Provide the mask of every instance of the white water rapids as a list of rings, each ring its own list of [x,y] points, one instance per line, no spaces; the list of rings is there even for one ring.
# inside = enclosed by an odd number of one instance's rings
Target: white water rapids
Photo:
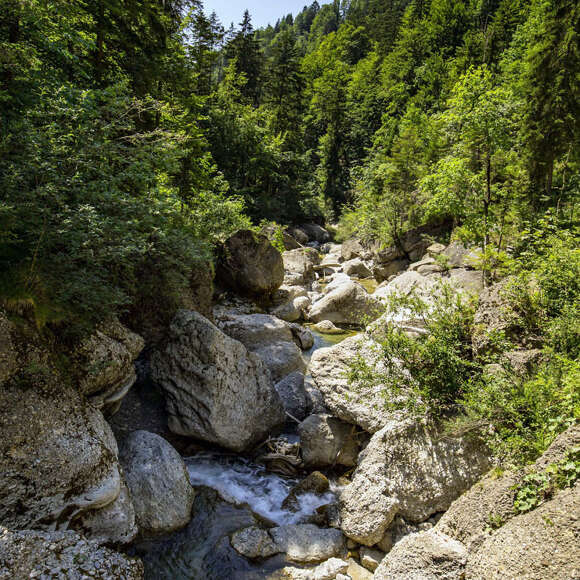
[[[282,503],[298,480],[285,478],[267,471],[263,466],[252,463],[242,458],[210,453],[204,453],[185,459],[192,486],[204,485],[217,491],[225,501],[238,505],[246,505],[255,513],[279,525],[297,523],[314,514],[317,508],[335,501],[335,495],[331,492],[321,495],[306,493],[297,498],[299,509],[295,512],[282,508]]]

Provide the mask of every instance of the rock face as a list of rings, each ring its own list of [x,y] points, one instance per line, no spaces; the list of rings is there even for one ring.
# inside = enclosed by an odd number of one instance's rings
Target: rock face
[[[482,353],[491,347],[491,343],[490,334],[501,332],[506,334],[506,338],[515,338],[514,335],[517,329],[510,320],[509,314],[509,305],[507,300],[503,294],[506,287],[507,281],[503,281],[484,290],[481,294],[478,307],[474,319],[474,333],[472,337],[473,350],[478,353]]]
[[[83,341],[73,356],[75,373],[81,390],[97,408],[108,408],[114,411],[122,399],[134,383],[136,379],[134,363],[144,346],[144,340],[138,335],[130,331],[115,320],[99,327],[93,334]]]
[[[471,550],[472,546],[477,547],[488,534],[490,529],[507,522],[516,515],[514,510],[515,488],[522,481],[526,470],[518,472],[501,472],[493,470],[484,477],[452,504],[448,511],[444,514],[436,526],[437,530],[462,542]],[[580,425],[573,425],[566,431],[558,436],[548,449],[528,470],[543,471],[549,465],[563,460],[568,450],[580,446]]]
[[[140,561],[99,546],[97,542],[87,540],[74,532],[12,531],[0,526],[0,579],[7,580],[30,578],[62,578],[77,580],[88,577],[104,580],[115,578],[127,580],[137,580],[143,578],[143,566]]]
[[[323,320],[328,320],[334,323],[355,324],[361,324],[367,321],[376,319],[384,309],[376,299],[372,296],[358,283],[351,281],[347,281],[336,288],[314,303],[309,313],[310,321],[319,322]]]
[[[296,345],[291,327],[283,321],[275,317],[262,314],[252,314],[232,317],[220,323],[222,330],[229,336],[239,341],[251,352],[257,355],[265,363],[275,383],[294,371],[305,372],[306,364],[302,356],[300,348]]]
[[[400,423],[394,422],[375,434],[359,458],[359,463],[351,484],[346,487],[341,495],[342,529],[347,536],[360,543],[371,546],[379,542],[396,514],[412,522],[422,522],[431,515],[448,509],[452,502],[471,486],[491,466],[487,451],[478,440],[442,438],[434,429],[417,422],[408,421]]]
[[[508,522],[479,545],[475,554],[469,557],[464,577],[469,580],[482,580],[490,578],[524,578],[532,580],[541,580],[549,578],[577,578],[580,574],[580,552],[577,547],[580,536],[580,486],[578,482],[574,487],[560,492],[551,500],[532,511],[514,518]]]
[[[355,361],[357,357],[361,357],[370,364],[376,360],[376,367],[379,371],[383,370],[377,360],[377,355],[373,349],[373,344],[366,336],[358,335],[346,339],[333,347],[321,349],[314,352],[311,359],[310,368],[312,376],[317,387],[322,393],[326,404],[332,414],[345,421],[359,426],[371,433],[377,432],[395,417],[401,417],[402,413],[390,413],[385,410],[384,385],[349,384],[347,374],[350,368],[350,364]]]
[[[407,296],[414,292],[421,297],[428,298],[435,285],[433,281],[415,271],[408,270],[387,284],[381,284],[374,293],[374,297],[384,300],[395,293],[400,295]]]
[[[103,508],[83,513],[73,523],[73,528],[84,533],[84,535],[103,543],[126,544],[134,540],[138,533],[134,505],[128,488],[124,480],[122,481],[119,495],[115,501]]]
[[[282,285],[284,278],[284,265],[281,254],[273,247],[265,236],[246,230],[241,230],[229,238],[225,243],[219,258],[216,271],[217,279],[226,286],[242,294],[252,296],[266,296],[271,295]]]
[[[191,509],[194,498],[194,490],[190,483],[185,465],[179,453],[162,437],[146,431],[135,431],[123,441],[120,451],[120,459],[136,512],[136,521],[141,535],[146,535],[170,532],[185,526],[191,518]]]
[[[312,404],[305,387],[304,382],[305,378],[303,373],[297,371],[288,375],[276,384],[275,388],[281,400],[286,412],[296,419],[301,420],[305,418],[311,410]]]
[[[446,536],[431,531],[408,535],[400,541],[382,561],[376,570],[374,578],[378,580],[436,580],[462,580],[464,567],[467,556],[467,551],[461,543]],[[487,576],[491,578],[495,576]]]
[[[167,344],[164,349],[155,353],[152,358],[152,376],[162,387],[166,393],[170,429],[177,434],[194,437],[238,451],[246,449],[267,435],[271,430],[284,423],[285,417],[280,399],[274,388],[269,373],[261,359],[257,355],[250,353],[242,343],[229,337],[206,319],[195,312],[179,311],[171,325]]]
[[[308,286],[311,282],[315,280],[315,274],[314,267],[320,263],[320,257],[317,251],[311,248],[303,248],[284,252],[283,257],[285,276],[284,280],[286,285]]]
[[[116,500],[121,490],[121,480],[117,460],[117,445],[109,426],[100,412],[85,402],[76,390],[54,384],[51,376],[45,377],[46,382],[42,383],[42,377],[35,377],[37,383],[11,382],[0,387],[0,522],[13,529],[65,527],[76,517],[85,512],[105,507]]]
[[[285,553],[288,560],[301,563],[317,563],[342,554],[345,549],[345,541],[340,531],[335,529],[321,529],[312,524],[297,524],[277,527],[267,530],[254,527],[243,529],[233,535],[231,541],[233,547],[242,555],[252,558],[265,558],[277,553]]]
[[[354,427],[330,415],[319,414],[321,415],[311,415],[300,424],[298,430],[301,440],[302,457],[307,467],[342,465],[351,466],[355,465],[359,447],[354,435]]]

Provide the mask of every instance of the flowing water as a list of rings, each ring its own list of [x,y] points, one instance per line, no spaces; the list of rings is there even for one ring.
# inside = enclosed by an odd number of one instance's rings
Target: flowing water
[[[151,580],[259,580],[267,578],[286,564],[280,555],[261,562],[251,562],[242,557],[231,547],[230,538],[235,531],[251,525],[269,526],[290,524],[302,522],[315,513],[317,507],[336,501],[332,491],[324,495],[304,494],[298,498],[298,510],[294,512],[283,508],[282,504],[291,489],[299,480],[281,476],[267,471],[263,465],[256,464],[243,457],[221,452],[204,452],[185,459],[191,482],[197,493],[192,511],[193,517],[187,527],[173,534],[140,543],[133,549],[144,561],[146,579]],[[315,350],[336,344],[355,333],[351,332],[341,335],[323,335],[313,330],[314,346],[304,354],[307,362]]]

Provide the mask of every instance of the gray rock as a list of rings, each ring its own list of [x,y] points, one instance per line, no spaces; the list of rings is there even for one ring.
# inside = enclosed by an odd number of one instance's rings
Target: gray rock
[[[233,235],[226,241],[218,259],[216,270],[216,276],[219,282],[237,292],[251,296],[264,296],[271,295],[282,285],[284,278],[284,264],[281,256],[277,249],[272,246],[266,237],[248,230],[241,230]]]
[[[486,536],[489,530],[503,525],[516,515],[514,509],[515,489],[522,480],[527,470],[542,471],[549,465],[563,460],[568,450],[580,446],[580,425],[573,425],[566,431],[558,436],[542,456],[535,463],[524,470],[516,471],[507,471],[493,470],[484,477],[453,503],[437,524],[437,530],[462,542],[470,549],[472,545],[480,543],[481,538]]]
[[[298,229],[304,232],[307,236],[309,241],[314,241],[323,244],[329,242],[330,238],[330,235],[326,229],[319,225],[309,223],[311,224],[304,224],[300,225]]]
[[[392,276],[398,274],[406,269],[409,265],[409,261],[403,258],[390,261],[384,264],[378,263],[374,264],[372,270],[373,277],[380,283],[388,279]]]
[[[283,259],[285,274],[285,284],[290,285],[307,286],[315,280],[315,275],[314,266],[320,264],[320,257],[317,251],[311,248],[302,248],[300,249],[284,252]]]
[[[330,320],[324,320],[314,325],[314,329],[322,334],[335,335],[341,334],[345,334],[346,331],[340,328],[335,326]]]
[[[531,512],[515,517],[490,535],[475,550],[470,552],[465,573],[466,580],[482,580],[490,578],[523,578],[533,580],[542,580],[550,578],[578,578],[580,574],[580,552],[577,547],[580,536],[580,486],[577,482],[574,487],[566,489],[556,494],[553,498]]]
[[[445,251],[446,247],[446,246],[440,243],[433,243],[428,247],[426,251],[428,255],[433,256],[435,256],[441,254]]]
[[[345,540],[341,532],[335,529],[323,529],[311,524],[298,524],[277,527],[270,530],[270,534],[281,553],[285,553],[289,560],[302,563],[312,563],[321,562],[332,557],[341,556],[345,550]]]
[[[312,494],[320,496],[329,491],[330,487],[330,483],[327,477],[319,471],[314,471],[302,480],[291,489],[288,495],[282,503],[282,509],[287,509],[296,513],[300,508],[300,503],[299,498],[306,494]]]
[[[334,580],[340,575],[348,570],[349,563],[337,558],[332,558],[314,568],[309,569],[290,567],[286,567],[281,570],[278,577],[282,580]]]
[[[340,556],[345,550],[345,540],[339,530],[333,529],[321,529],[312,524],[296,524],[277,527],[266,530],[255,527],[246,528],[235,533],[231,541],[233,547],[241,554],[250,558],[266,558],[278,553],[284,553],[288,560],[301,563],[312,563],[321,562],[335,556]]]
[[[328,415],[311,415],[299,425],[298,430],[301,440],[302,457],[307,467],[319,467],[337,465],[351,466],[355,465],[359,447],[355,435],[353,426]]]
[[[296,419],[301,420],[305,418],[311,410],[312,404],[304,385],[304,374],[298,371],[295,371],[285,377],[275,385],[277,391],[286,412]]]
[[[369,570],[359,564],[352,558],[348,559],[349,566],[345,575],[343,578],[354,580],[373,580],[374,576]],[[337,575],[337,580],[339,580],[338,577]]]
[[[435,286],[434,282],[428,278],[414,271],[407,271],[400,275],[390,282],[381,284],[374,293],[373,296],[382,300],[386,300],[394,293],[405,296],[409,295],[413,292],[421,297],[428,298],[432,292]]]
[[[94,511],[113,503],[119,496],[122,482],[117,459],[117,445],[110,428],[100,412],[86,402],[79,392],[54,381],[58,381],[58,374],[53,370],[46,369],[46,373],[28,377],[19,374],[20,381],[5,383],[0,391],[0,521],[12,529],[53,529],[58,526],[65,527],[84,512]],[[123,530],[111,530],[111,536],[123,535]]]
[[[347,261],[342,264],[343,272],[352,277],[363,278],[370,278],[372,274],[371,270],[367,266],[360,258],[354,258],[354,259]]]
[[[115,501],[103,508],[83,513],[80,517],[73,522],[73,528],[84,533],[84,535],[103,543],[128,544],[134,540],[138,532],[134,507],[131,496],[125,481],[122,481],[119,495]]]
[[[138,335],[130,331],[116,319],[100,326],[87,338],[83,340],[72,356],[72,361],[75,377],[82,392],[91,399],[92,404],[98,408],[115,410],[136,380],[136,375],[134,363],[144,346],[144,340]]]
[[[278,544],[277,546],[267,530],[253,526],[238,531],[233,534],[231,540],[231,545],[237,552],[246,557],[252,559],[263,558],[267,558],[280,552]]]
[[[287,322],[295,322],[300,320],[302,316],[302,312],[298,306],[296,305],[294,300],[292,300],[276,307],[270,310],[271,314],[276,317]],[[306,299],[310,305],[310,300],[306,298]]]
[[[271,430],[284,423],[285,417],[281,401],[273,386],[268,370],[260,358],[247,350],[242,343],[229,337],[200,315],[189,311],[179,311],[170,328],[167,344],[163,350],[155,352],[152,358],[152,376],[162,387],[166,393],[170,429],[177,434],[196,437],[238,451],[246,449],[268,435]]]
[[[348,373],[352,364],[359,356],[369,364],[374,366],[378,373],[388,372],[381,365],[374,343],[362,334],[346,339],[333,347],[321,349],[314,352],[311,359],[310,368],[313,379],[317,387],[322,393],[326,404],[332,414],[345,421],[359,426],[371,433],[378,431],[392,420],[403,416],[403,412],[389,412],[385,407],[386,386],[381,384],[349,383]]]
[[[220,323],[221,329],[229,336],[241,342],[251,352],[259,356],[269,370],[274,381],[278,381],[294,371],[305,372],[306,364],[302,357],[301,350],[295,343],[291,326],[276,317],[262,314],[250,314],[252,315],[235,316]]]
[[[341,492],[342,529],[347,536],[362,544],[372,546],[381,540],[387,528],[397,513],[412,522],[422,522],[435,513],[444,511],[490,467],[489,452],[481,442],[471,438],[458,439],[444,438],[432,428],[417,422],[407,421],[391,423],[375,434],[359,458],[359,463],[351,484]]]
[[[120,458],[135,509],[137,526],[141,535],[159,534],[174,531],[186,525],[191,518],[191,510],[195,494],[184,463],[178,452],[164,439],[156,434],[145,431],[134,431],[121,444]]]
[[[359,240],[351,239],[343,242],[341,249],[341,256],[343,261],[347,261],[351,260],[355,258],[361,258],[367,255],[367,251]]]
[[[24,531],[12,531],[0,526],[0,580],[9,580],[32,578],[54,578],[74,580],[81,580],[89,577],[104,580],[115,578],[126,580],[138,580],[143,578],[143,566],[140,560],[117,553],[110,549],[99,546],[98,542],[88,540],[73,531],[60,532]]]
[[[290,328],[293,336],[296,343],[303,351],[308,350],[314,345],[314,337],[312,333],[309,329],[302,326],[298,324],[290,324]]]
[[[334,323],[355,324],[361,324],[367,321],[376,319],[383,312],[380,302],[372,296],[358,283],[351,281],[341,285],[327,294],[321,299],[314,303],[309,313],[310,321],[317,322],[324,320],[329,320]]]
[[[484,288],[483,279],[483,275],[481,271],[473,270],[468,270],[464,268],[458,268],[450,270],[449,274],[451,286],[462,291],[473,293],[477,295],[480,295]]]
[[[374,577],[377,580],[448,580],[462,580],[464,568],[467,557],[467,551],[461,543],[446,536],[431,531],[409,535],[395,545],[391,551],[382,561],[376,570]]]
[[[460,242],[456,241],[450,244],[441,254],[447,258],[448,265],[452,268],[459,268],[463,267],[472,268],[475,262],[480,258],[481,250],[477,248],[473,249],[468,248]]]

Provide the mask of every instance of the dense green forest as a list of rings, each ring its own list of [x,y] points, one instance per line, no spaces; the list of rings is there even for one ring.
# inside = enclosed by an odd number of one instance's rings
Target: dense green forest
[[[228,30],[196,0],[110,0],[87,1],[0,0],[0,300],[13,309],[32,312],[39,326],[60,324],[81,327],[130,308],[148,296],[169,301],[211,254],[212,245],[237,229],[271,219],[283,224],[307,220],[338,224],[338,235],[391,244],[411,227],[448,220],[455,226],[455,236],[485,247],[482,267],[491,276],[556,232],[568,249],[575,245],[579,191],[580,11],[575,0],[357,0],[310,5],[266,28],[253,30],[250,13],[243,14],[239,27]]]

